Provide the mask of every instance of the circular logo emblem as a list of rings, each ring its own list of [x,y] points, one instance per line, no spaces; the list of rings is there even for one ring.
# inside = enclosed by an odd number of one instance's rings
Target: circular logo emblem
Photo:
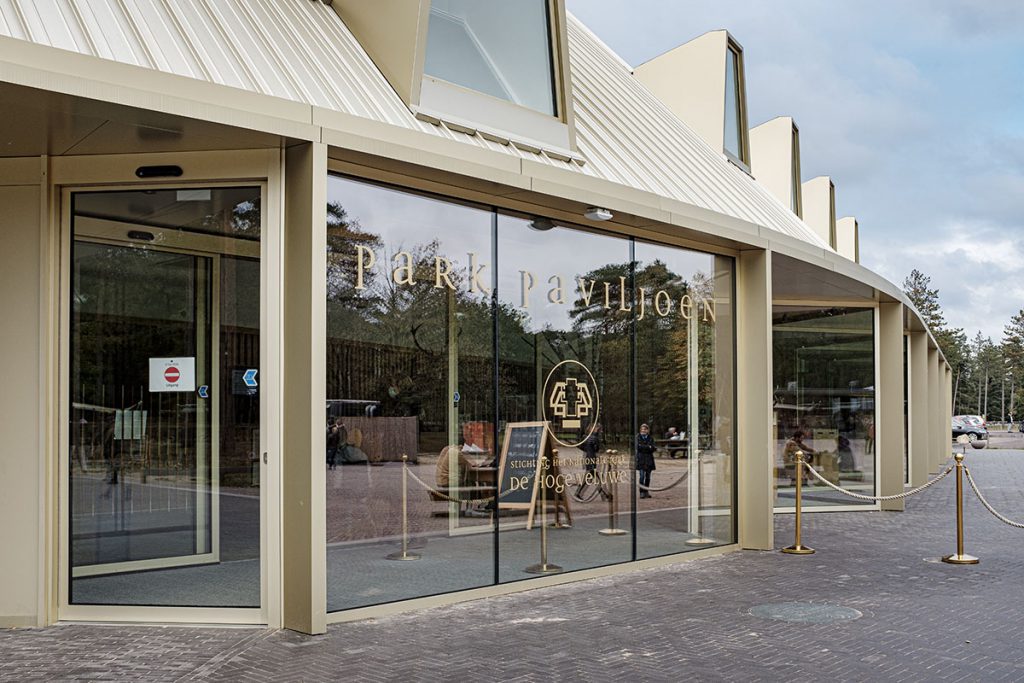
[[[592,374],[586,366],[576,360],[565,360],[555,366],[548,374],[543,391],[544,419],[549,422],[552,436],[559,443],[568,447],[580,446],[593,432],[598,422],[600,408],[597,384]]]
[[[180,378],[180,372],[178,368],[173,366],[167,368],[164,373],[165,380],[169,383],[176,383]]]

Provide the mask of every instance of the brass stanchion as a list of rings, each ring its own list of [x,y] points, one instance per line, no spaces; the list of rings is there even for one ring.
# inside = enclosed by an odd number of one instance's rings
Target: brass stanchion
[[[402,460],[402,547],[401,552],[392,553],[386,556],[387,560],[410,561],[422,559],[420,555],[408,552],[408,519],[407,515],[408,487],[408,456],[403,453]]]
[[[557,529],[564,529],[571,528],[571,524],[561,522],[561,502],[556,499],[555,506],[555,521],[550,526],[550,528]],[[559,471],[558,464],[558,455],[559,453],[558,449],[552,449],[553,462],[555,471]]]
[[[609,476],[612,481],[612,490],[609,497],[609,527],[599,530],[598,534],[609,536],[623,535],[629,533],[625,530],[617,527],[618,503],[618,487],[617,464],[612,456],[617,455],[617,450],[606,450],[606,459],[608,463],[608,472]]]
[[[789,554],[807,555],[815,553],[815,549],[802,545],[801,538],[802,514],[802,491],[803,469],[805,465],[803,458],[804,454],[800,449],[795,453],[796,459],[796,464],[795,519],[795,535],[794,544],[788,547],[783,548],[781,552]]]
[[[700,452],[696,449],[693,455],[696,459],[695,463],[696,485],[697,526],[695,537],[685,541],[685,545],[696,546],[703,546],[712,545],[717,542],[712,539],[704,537],[701,533],[700,525],[701,489],[701,471]]]
[[[548,464],[546,455],[541,454],[541,480],[539,484],[541,497],[541,520],[540,524],[541,538],[541,559],[540,563],[532,565],[523,570],[528,573],[543,574],[558,573],[562,571],[562,567],[549,563],[548,560],[546,510],[547,506],[546,483],[546,479],[548,472]]]
[[[956,553],[943,557],[942,562],[953,564],[979,564],[979,558],[964,553],[963,495],[963,486],[964,454],[955,454],[956,466]]]

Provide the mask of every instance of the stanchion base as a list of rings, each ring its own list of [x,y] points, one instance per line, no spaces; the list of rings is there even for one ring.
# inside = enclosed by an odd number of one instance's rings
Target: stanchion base
[[[943,562],[951,564],[977,564],[981,561],[977,557],[966,554],[951,554],[942,558]]]
[[[385,559],[389,560],[402,561],[409,561],[420,560],[421,556],[417,554],[405,552],[397,552],[387,555]]]
[[[788,554],[804,555],[815,554],[815,549],[800,545],[794,545],[781,549],[781,552]]]
[[[548,563],[546,564],[538,564],[532,565],[524,569],[525,572],[535,574],[550,574],[562,572],[563,568],[557,565]]]
[[[606,528],[598,531],[599,534],[609,536],[626,535],[628,531],[618,528]]]
[[[713,545],[717,542],[715,540],[703,537],[697,537],[685,541],[685,544],[691,546],[704,546]]]

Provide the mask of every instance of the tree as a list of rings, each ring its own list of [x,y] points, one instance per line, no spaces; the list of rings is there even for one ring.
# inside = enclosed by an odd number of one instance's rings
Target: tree
[[[1005,369],[1010,378],[1010,391],[1009,414],[1011,420],[1017,417],[1016,404],[1016,385],[1024,376],[1024,309],[1012,316],[1010,321],[1004,328],[1004,334],[1002,346],[1002,351],[1005,362]]]

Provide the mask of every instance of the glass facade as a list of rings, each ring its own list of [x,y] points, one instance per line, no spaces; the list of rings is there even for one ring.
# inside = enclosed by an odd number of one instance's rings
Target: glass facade
[[[548,0],[518,0],[514,3],[495,0],[432,0],[430,11],[424,72],[430,76],[551,115],[556,113]]]
[[[328,182],[327,363],[326,423],[328,611],[332,611],[530,578],[541,560],[541,525],[547,521],[547,560],[567,572],[735,541],[733,478],[734,332],[732,259],[547,223],[331,175]]]
[[[795,469],[795,452],[802,449],[818,472],[835,484],[868,495],[875,495],[875,309],[867,308],[776,305],[773,309],[774,419],[775,438],[774,463],[776,489],[775,506],[786,508],[794,505]],[[869,504],[838,493],[811,477],[803,493],[803,508],[843,505]]]
[[[68,469],[71,604],[229,607],[260,607],[260,513],[258,372],[260,356],[260,187],[75,193],[72,199],[70,414]]]

